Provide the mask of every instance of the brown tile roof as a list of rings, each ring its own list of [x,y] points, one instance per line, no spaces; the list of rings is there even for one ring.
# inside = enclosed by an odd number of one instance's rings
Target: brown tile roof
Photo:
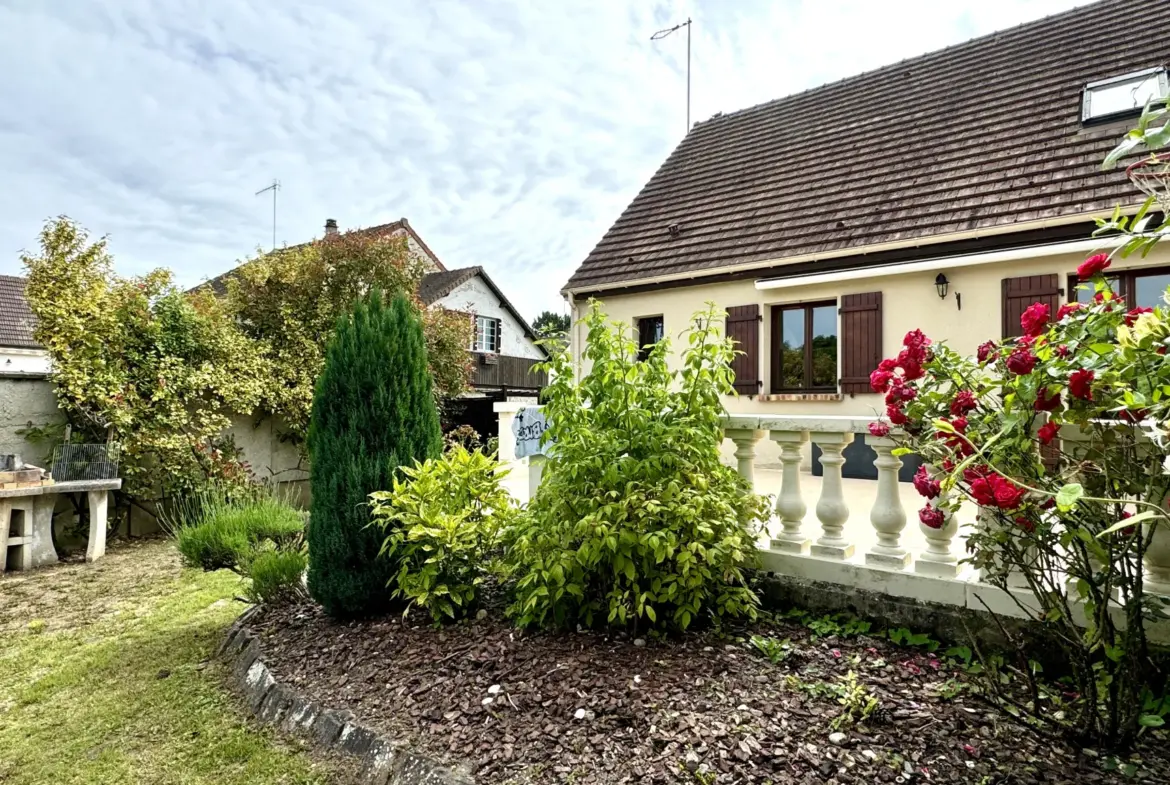
[[[1120,169],[1103,174],[1099,163],[1124,132],[1120,125],[1081,126],[1081,90],[1086,83],[1165,64],[1170,54],[1170,3],[1165,0],[1106,0],[811,90],[696,124],[571,277],[565,288],[584,293],[597,286],[679,274],[718,274],[719,268],[810,255],[828,257],[862,247],[953,235],[976,230],[999,231],[1017,224],[1081,216],[1140,200]]]
[[[344,233],[349,234],[377,236],[391,235],[404,231],[418,244],[438,267],[441,272],[447,268],[409,224],[408,220],[404,217],[396,221],[371,227],[349,230]],[[190,291],[206,288],[210,288],[218,295],[224,295],[227,291],[226,282],[239,267],[238,266],[197,286]],[[288,248],[298,248],[307,243],[301,243]]]
[[[423,277],[419,287],[419,297],[425,305],[430,305],[449,294],[453,290],[463,283],[482,273],[482,267],[475,266],[471,267],[453,270],[446,270],[429,274]]]
[[[4,347],[37,349],[41,346],[33,339],[34,318],[25,296],[26,279],[19,277],[0,275],[0,346]]]

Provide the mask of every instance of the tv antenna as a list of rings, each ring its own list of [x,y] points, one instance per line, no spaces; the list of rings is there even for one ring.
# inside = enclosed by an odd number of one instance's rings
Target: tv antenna
[[[686,83],[686,133],[690,130],[691,79],[691,35],[692,21],[689,17],[685,22],[678,24],[673,27],[657,31],[651,37],[650,41],[658,41],[685,27],[687,31],[687,60]]]
[[[277,199],[277,193],[281,187],[280,180],[274,179],[272,184],[256,192],[255,195],[259,195],[269,191],[272,191],[273,207],[272,230],[272,249],[275,250],[276,242]]]

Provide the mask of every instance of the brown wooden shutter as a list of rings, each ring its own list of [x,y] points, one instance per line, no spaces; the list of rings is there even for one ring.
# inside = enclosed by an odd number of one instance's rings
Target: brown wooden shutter
[[[840,329],[841,337],[839,347],[842,377],[840,381],[842,394],[859,394],[870,393],[869,376],[876,369],[882,358],[882,292],[842,295],[840,303]]]
[[[1054,274],[1002,279],[1002,338],[1017,337],[1024,333],[1019,320],[1028,307],[1037,302],[1047,304],[1050,309],[1050,314],[1054,317],[1061,304],[1062,290],[1059,285],[1059,276]]]
[[[735,342],[735,349],[744,353],[736,355],[732,362],[735,389],[741,395],[757,395],[762,385],[759,372],[760,362],[759,342],[760,328],[760,309],[758,305],[727,307],[726,335]]]

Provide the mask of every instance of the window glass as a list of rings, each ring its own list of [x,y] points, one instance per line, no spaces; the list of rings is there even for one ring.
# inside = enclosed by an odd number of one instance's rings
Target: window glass
[[[789,389],[799,389],[805,386],[804,364],[805,356],[805,308],[785,310],[782,312],[781,325],[783,343],[781,361],[781,386]]]
[[[1090,281],[1079,281],[1075,283],[1076,289],[1076,301],[1084,304],[1091,304],[1095,295],[1095,285]],[[1120,296],[1122,292],[1121,282],[1119,278],[1110,276],[1107,280],[1114,294]]]
[[[813,308],[812,369],[812,388],[836,387],[837,373],[837,309],[834,304]]]
[[[1170,273],[1164,273],[1137,277],[1135,281],[1135,290],[1131,306],[1146,307],[1152,308],[1161,305],[1165,305],[1164,295],[1170,284]]]
[[[1136,74],[1131,77],[1087,86],[1084,91],[1083,119],[1087,120],[1125,113],[1135,113],[1143,109],[1147,103],[1165,97],[1166,77],[1162,70],[1141,74]]]
[[[638,343],[639,347],[638,357],[640,361],[644,361],[648,356],[653,345],[660,341],[664,336],[664,316],[655,316],[653,317],[642,317],[637,320]]]
[[[499,352],[499,320],[490,317],[476,316],[476,331],[473,348],[474,351],[494,353]]]

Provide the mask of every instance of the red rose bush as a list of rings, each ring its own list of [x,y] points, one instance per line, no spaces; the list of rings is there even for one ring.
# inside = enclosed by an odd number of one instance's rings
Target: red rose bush
[[[1146,657],[1145,624],[1166,609],[1155,593],[1170,587],[1145,585],[1170,567],[1170,535],[1163,510],[1170,488],[1170,476],[1164,470],[1170,397],[1170,363],[1163,354],[1170,343],[1170,311],[1165,307],[1124,309],[1104,274],[1112,262],[1107,254],[1092,256],[1077,269],[1090,303],[1062,305],[1053,315],[1048,304],[1036,303],[1022,312],[1019,337],[980,344],[975,358],[962,356],[916,330],[906,335],[901,350],[871,374],[872,389],[884,394],[885,414],[870,429],[899,441],[898,454],[917,453],[927,462],[913,478],[913,488],[925,499],[917,518],[927,529],[941,529],[955,518],[964,502],[979,506],[978,520],[964,521],[969,564],[980,570],[980,579],[1004,589],[1025,587],[1035,600],[1013,592],[1022,612],[1044,626],[1067,651],[1079,701],[1023,707],[1035,717],[1104,744],[1123,745],[1134,739],[1144,720],[1142,707],[1158,675]]]

